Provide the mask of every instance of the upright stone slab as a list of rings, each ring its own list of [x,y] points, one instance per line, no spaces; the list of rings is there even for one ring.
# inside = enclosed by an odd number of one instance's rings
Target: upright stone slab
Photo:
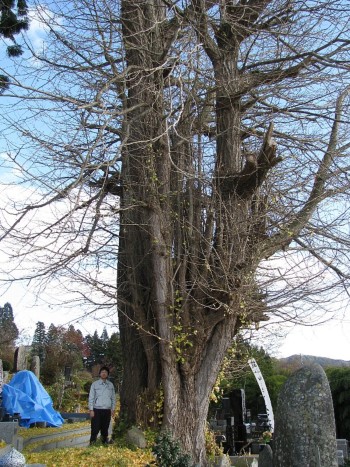
[[[286,382],[281,391],[278,402],[275,420],[273,467],[337,467],[337,456],[334,412],[331,393],[326,375],[321,366],[317,364],[303,367],[293,374]]]
[[[18,372],[23,370],[27,370],[27,353],[25,347],[26,346],[20,346],[15,350],[14,359],[14,366],[15,372]]]
[[[39,380],[40,378],[40,360],[39,356],[33,356],[31,363],[31,370],[35,375]]]
[[[18,430],[18,426],[19,428],[18,422],[10,421],[12,422],[1,422],[0,425],[0,439],[4,440],[7,444],[14,444],[13,439],[17,436]]]
[[[258,462],[258,467],[273,467],[273,453],[270,445],[266,444],[268,445],[265,445],[261,452],[260,451]]]
[[[343,451],[343,455],[344,459],[348,459],[349,456],[348,451],[348,441],[345,439],[337,439],[337,450],[341,450]]]

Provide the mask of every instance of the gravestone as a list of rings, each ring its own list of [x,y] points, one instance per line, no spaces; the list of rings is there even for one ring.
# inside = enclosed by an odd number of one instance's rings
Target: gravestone
[[[338,466],[344,466],[345,464],[345,462],[343,452],[342,450],[337,450],[337,458]]]
[[[337,456],[334,411],[328,380],[325,373],[321,366],[317,364],[303,367],[297,371],[286,381],[279,395],[275,419],[273,467],[299,467],[303,466],[314,467],[337,467]]]
[[[18,435],[18,421],[0,421],[0,439],[4,440],[7,444],[11,445],[17,449],[17,450],[22,451],[23,449],[23,438]]]
[[[263,448],[259,455],[258,463],[258,467],[273,467],[273,453],[270,445],[266,444]]]
[[[348,459],[349,455],[348,454],[348,441],[345,439],[337,439],[337,450],[341,450],[343,451],[343,455],[344,459]]]
[[[25,346],[20,346],[15,350],[14,359],[14,366],[15,372],[17,372],[28,369],[27,368],[27,352]]]
[[[39,356],[33,356],[31,363],[31,370],[35,375],[39,380],[40,378],[40,360]]]

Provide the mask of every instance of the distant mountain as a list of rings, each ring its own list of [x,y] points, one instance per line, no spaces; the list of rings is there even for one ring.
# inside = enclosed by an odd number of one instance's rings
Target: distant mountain
[[[332,359],[324,357],[306,355],[302,355],[293,355],[286,358],[282,358],[278,359],[278,361],[282,367],[290,369],[296,369],[304,365],[312,363],[316,363],[320,364],[323,368],[332,367],[350,367],[350,361],[343,360],[337,359]]]

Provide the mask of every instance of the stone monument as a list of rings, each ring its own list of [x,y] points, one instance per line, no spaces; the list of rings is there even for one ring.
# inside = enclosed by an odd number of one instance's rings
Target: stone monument
[[[299,467],[303,466],[314,467],[337,467],[337,450],[334,412],[332,398],[326,374],[320,365],[315,364],[303,367],[297,371],[287,380],[280,393],[275,416],[274,446],[273,453],[273,467]]]
[[[258,463],[258,467],[273,467],[273,453],[270,445],[266,444],[263,448],[259,455]]]
[[[31,363],[31,370],[35,375],[39,380],[40,378],[40,360],[39,356],[33,356]]]
[[[20,346],[15,350],[14,359],[14,368],[15,372],[17,372],[28,369],[27,368],[27,352],[25,346]]]

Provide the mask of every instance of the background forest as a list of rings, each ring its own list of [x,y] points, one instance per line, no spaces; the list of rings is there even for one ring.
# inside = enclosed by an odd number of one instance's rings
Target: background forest
[[[68,328],[51,324],[47,330],[43,322],[38,322],[31,343],[30,356],[39,355],[41,364],[41,381],[53,399],[55,408],[62,412],[87,411],[87,397],[91,383],[97,376],[100,364],[107,365],[111,368],[111,379],[119,393],[123,368],[123,361],[119,333],[113,333],[109,336],[106,327],[99,336],[96,330],[93,335],[88,334],[84,336],[80,330],[71,325]],[[248,364],[248,359],[253,358],[257,361],[266,383],[273,408],[276,409],[279,392],[289,375],[298,369],[303,362],[303,357],[298,358],[278,359],[271,356],[261,347],[253,346],[238,337],[234,346],[227,354],[216,385],[212,394],[209,416],[215,416],[221,397],[234,389],[241,388],[245,390],[246,406],[251,412],[252,419],[256,420],[258,413],[265,413],[265,403],[255,377]],[[305,361],[312,359],[323,365],[329,381],[333,399],[337,431],[337,438],[350,439],[350,362],[335,361],[314,357],[304,357]],[[0,339],[0,357],[3,361],[4,370],[13,371],[13,356],[19,334],[14,320],[12,306],[7,302],[0,310],[0,326],[4,331]]]

